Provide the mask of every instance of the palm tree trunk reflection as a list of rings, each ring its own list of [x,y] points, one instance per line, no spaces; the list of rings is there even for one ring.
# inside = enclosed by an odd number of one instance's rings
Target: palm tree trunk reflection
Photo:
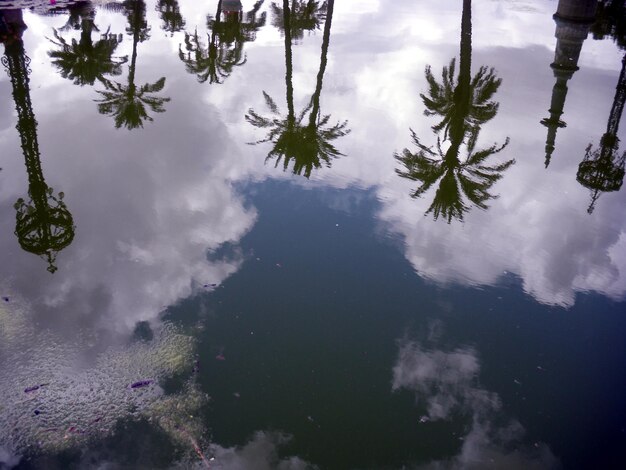
[[[316,88],[307,106],[297,117],[295,113],[292,77],[292,40],[291,9],[288,0],[283,0],[282,20],[280,24],[284,26],[285,46],[287,116],[282,119],[275,101],[265,92],[263,93],[267,106],[274,117],[263,117],[251,108],[245,117],[247,121],[256,127],[268,129],[267,137],[255,143],[271,142],[273,146],[265,160],[276,159],[275,167],[282,161],[286,171],[293,161],[292,173],[309,178],[313,170],[321,168],[323,163],[329,168],[333,159],[342,155],[331,142],[336,139],[349,133],[347,121],[339,122],[332,126],[327,126],[331,115],[320,116],[320,100],[324,74],[326,69],[334,2],[334,0],[328,1],[324,13],[326,17],[320,62],[320,68],[317,75]],[[303,121],[307,113],[309,113],[307,121]]]
[[[486,159],[503,150],[508,144],[509,138],[501,145],[495,144],[485,149],[475,150],[480,128],[497,114],[499,104],[491,100],[501,84],[501,79],[497,78],[494,69],[482,66],[472,78],[471,69],[472,43],[471,0],[464,0],[461,23],[461,38],[458,76],[455,77],[456,62],[453,58],[448,66],[443,67],[441,84],[436,80],[429,65],[424,71],[429,87],[428,94],[419,94],[426,107],[425,116],[437,116],[442,119],[432,127],[437,139],[435,149],[422,144],[416,133],[411,129],[412,140],[419,150],[413,152],[406,148],[394,157],[405,167],[396,171],[400,176],[421,183],[411,196],[415,198],[420,197],[438,182],[433,201],[425,214],[432,213],[435,220],[442,216],[450,223],[452,219],[463,220],[464,215],[473,205],[487,210],[487,201],[497,198],[488,191],[501,178],[504,171],[515,163],[512,159],[499,165],[489,166],[485,164]],[[465,146],[466,158],[461,162],[460,153]],[[444,153],[444,142],[449,144]]]

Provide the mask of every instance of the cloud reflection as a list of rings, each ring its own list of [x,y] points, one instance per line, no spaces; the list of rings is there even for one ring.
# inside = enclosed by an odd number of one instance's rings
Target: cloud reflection
[[[172,439],[187,447],[197,446],[196,441],[203,433],[202,426],[190,417],[206,404],[207,399],[190,380],[175,393],[165,393],[159,383],[177,375],[190,373],[193,361],[194,340],[168,324],[155,329],[151,340],[136,340],[95,353],[87,354],[92,345],[89,337],[77,336],[74,341],[69,341],[50,332],[38,332],[32,325],[31,311],[16,308],[15,303],[10,310],[4,307],[0,308],[0,367],[3,379],[0,383],[0,390],[3,400],[0,410],[0,467],[15,465],[21,456],[36,457],[42,453],[55,453],[83,448],[110,435],[119,421],[127,419],[145,419],[156,425]]]
[[[58,260],[59,271],[51,276],[14,247],[15,241],[3,236],[1,243],[7,259],[0,268],[4,282],[3,289],[30,301],[42,320],[58,329],[91,326],[111,330],[130,331],[137,321],[152,320],[168,306],[202,288],[205,283],[220,283],[240,266],[242,257],[236,253],[230,257],[208,260],[207,254],[227,242],[235,244],[251,227],[256,217],[255,209],[245,207],[224,173],[237,173],[228,138],[213,114],[192,103],[173,108],[164,118],[173,134],[165,135],[160,130],[151,130],[147,140],[138,140],[129,135],[118,135],[113,141],[107,132],[95,126],[85,129],[80,138],[75,139],[70,153],[63,141],[57,138],[46,145],[46,157],[56,164],[51,168],[63,183],[78,229],[74,243]],[[0,202],[2,220],[10,220],[14,195],[8,194]],[[40,133],[48,134],[42,140],[49,140],[54,115],[40,118]],[[186,113],[195,108],[197,117],[203,116],[202,124],[188,123],[176,113]],[[23,171],[18,160],[8,161],[3,171],[12,174]],[[70,128],[84,119],[80,114],[66,119]]]
[[[214,458],[211,468],[222,470],[315,470],[317,467],[296,456],[280,459],[277,452],[279,448],[289,442],[291,436],[281,433],[260,431],[255,433],[252,439],[242,447],[225,447],[215,444],[211,445],[210,450]]]
[[[414,392],[418,406],[425,405],[427,413],[420,420],[424,422],[440,420],[450,420],[460,415],[471,421],[459,453],[450,459],[432,462],[417,468],[434,469],[468,469],[491,468],[522,469],[545,469],[558,467],[558,462],[546,445],[537,443],[532,447],[525,446],[522,441],[524,431],[522,425],[513,420],[507,421],[502,418],[502,404],[498,395],[481,387],[479,383],[480,364],[476,352],[470,348],[461,348],[450,351],[428,349],[417,341],[403,340],[399,342],[398,358],[393,369],[392,389],[396,391],[404,389]]]

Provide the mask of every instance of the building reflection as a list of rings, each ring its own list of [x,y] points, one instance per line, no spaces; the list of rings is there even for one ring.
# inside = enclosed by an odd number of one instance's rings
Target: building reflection
[[[63,199],[64,195],[61,191],[55,195],[54,190],[46,184],[43,174],[37,136],[37,124],[31,102],[29,85],[30,59],[25,53],[22,35],[26,27],[22,17],[22,10],[0,10],[0,40],[4,45],[5,51],[2,62],[7,71],[11,81],[14,101],[18,117],[17,129],[20,136],[22,149],[27,170],[29,185],[28,193],[30,199],[26,201],[20,197],[15,204],[16,213],[16,226],[15,233],[23,250],[36,254],[46,260],[48,264],[47,270],[52,273],[57,270],[55,263],[57,254],[71,243],[74,237],[75,229],[73,218]]]
[[[566,127],[566,123],[561,119],[568,91],[567,83],[578,69],[578,62],[582,46],[587,37],[594,22],[598,3],[597,0],[560,0],[557,7],[557,11],[553,17],[556,24],[555,35],[557,39],[554,60],[550,66],[556,80],[552,92],[551,104],[549,110],[550,116],[540,121],[548,130],[545,148],[545,168],[549,166],[554,151],[557,132],[559,128]]]
[[[294,102],[292,51],[291,9],[288,0],[284,0],[281,12],[283,16],[282,22],[284,26],[286,75],[285,73],[287,110],[286,116],[281,116],[276,103],[267,93],[263,92],[267,106],[272,113],[272,117],[263,117],[251,108],[245,118],[253,126],[269,130],[266,137],[256,143],[272,142],[273,146],[267,156],[266,162],[275,158],[277,167],[282,160],[284,171],[293,164],[292,173],[309,178],[314,168],[318,169],[325,165],[330,168],[331,160],[343,155],[333,144],[332,141],[349,133],[346,121],[339,121],[333,125],[329,125],[330,115],[321,115],[320,100],[324,75],[326,68],[334,4],[334,0],[328,1],[326,10],[319,71],[318,71],[315,90],[307,106],[296,116]]]
[[[258,30],[266,24],[266,12],[258,13],[265,0],[260,0],[255,3],[252,9],[244,14],[242,5],[239,0],[219,0],[215,16],[207,15],[207,26],[211,33],[207,35],[207,45],[205,46],[200,38],[197,30],[193,33],[185,33],[185,47],[179,46],[179,57],[189,73],[196,75],[199,82],[222,83],[233,71],[235,67],[245,64],[246,58],[244,51],[245,43],[255,41]]]
[[[626,151],[619,155],[619,139],[617,135],[620,122],[626,100],[626,56],[623,57],[621,72],[618,81],[614,98],[607,125],[606,131],[602,137],[598,148],[593,149],[591,143],[587,148],[584,158],[578,167],[577,178],[578,182],[592,191],[591,202],[587,211],[591,214],[600,195],[605,192],[619,191],[623,182],[625,171]]]
[[[508,137],[502,145],[496,144],[480,150],[476,149],[479,132],[484,124],[494,118],[497,113],[499,104],[492,100],[501,83],[493,68],[482,66],[473,77],[471,71],[472,44],[471,39],[471,0],[463,0],[460,52],[458,72],[456,77],[456,60],[452,59],[449,65],[442,69],[443,83],[438,83],[428,65],[425,72],[429,88],[428,94],[420,94],[426,108],[424,115],[436,116],[442,120],[431,128],[437,137],[435,149],[424,144],[411,128],[412,140],[419,150],[413,151],[405,148],[401,154],[395,154],[395,158],[404,166],[396,171],[398,175],[421,184],[411,195],[415,198],[420,197],[434,185],[438,184],[433,200],[425,214],[432,213],[436,221],[441,215],[449,224],[452,219],[463,220],[464,215],[473,205],[486,210],[488,201],[497,197],[490,193],[491,188],[516,161],[512,159],[503,163],[491,166],[486,164],[487,159],[505,149],[509,141]],[[463,160],[460,155],[462,147],[466,155]]]

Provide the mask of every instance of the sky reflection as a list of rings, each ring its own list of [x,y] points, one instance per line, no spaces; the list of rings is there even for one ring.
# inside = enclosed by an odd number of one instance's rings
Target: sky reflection
[[[119,371],[134,360],[130,350],[146,348],[141,354],[159,356],[149,345],[128,346],[138,324],[160,331],[164,314],[193,304],[192,324],[209,317],[209,293],[242,274],[250,263],[280,272],[291,260],[260,260],[253,241],[264,217],[258,196],[267,185],[276,208],[285,188],[318,194],[328,211],[316,215],[339,234],[344,228],[330,218],[363,211],[377,226],[360,236],[395,242],[394,251],[439,295],[449,287],[508,288],[511,277],[536,304],[574,309],[591,293],[622,302],[626,294],[626,192],[622,189],[624,154],[616,149],[625,127],[618,128],[625,99],[623,52],[610,37],[595,41],[591,22],[568,33],[552,16],[571,1],[467,1],[428,1],[417,4],[387,0],[298,3],[262,1],[133,1],[85,4],[44,16],[42,9],[24,10],[23,54],[7,41],[0,47],[5,56],[24,59],[21,68],[0,73],[0,266],[0,294],[5,298],[0,322],[2,374],[10,374],[22,340],[33,344],[19,358],[27,365],[1,388],[15,408],[0,414],[7,430],[20,415],[32,412],[20,399],[29,384],[70,382],[65,392],[52,396],[59,408],[76,399],[74,392],[111,374],[114,399],[131,377]],[[546,444],[524,442],[522,425],[503,416],[501,395],[481,385],[478,347],[448,346],[408,339],[399,341],[392,382],[392,390],[412,392],[427,426],[461,413],[468,425],[457,454],[428,464],[433,468],[479,468],[485,462],[509,468],[549,468],[557,462]],[[285,457],[280,448],[291,449],[287,435],[259,425],[247,443],[199,443],[227,468],[302,468],[310,468],[308,457]],[[298,251],[302,272],[286,271],[276,282],[296,281],[327,253],[352,253],[352,241],[317,231]],[[16,226],[16,209],[23,226],[30,215],[48,223],[55,203],[65,222],[60,243],[36,246]],[[19,428],[26,442],[17,444],[1,433],[0,462],[7,462],[38,439],[28,421]],[[191,346],[175,344],[185,365],[175,371],[154,363],[136,373],[137,380],[175,375],[192,363]],[[292,219],[278,217],[270,239],[294,245]],[[333,296],[359,274],[347,266],[333,266]],[[292,292],[295,306],[318,301],[316,289],[301,285]],[[72,380],[73,363],[40,380],[62,355],[83,367]],[[96,398],[82,409],[79,427],[85,427],[98,404]],[[149,404],[172,405],[159,383]],[[17,73],[27,76],[28,93],[14,93]],[[379,279],[369,287],[387,303],[383,282]],[[265,284],[247,277],[249,283],[236,296],[252,296],[248,288]],[[191,461],[199,462],[193,445],[183,436]],[[603,168],[614,180],[594,181]],[[112,414],[109,429],[126,414]],[[164,432],[172,438],[172,423],[163,423]],[[356,300],[341,313],[360,309]],[[4,10],[16,2],[0,2]]]
[[[416,406],[426,406],[426,413],[418,420],[424,427],[439,420],[465,419],[469,422],[466,434],[459,438],[462,442],[459,454],[447,460],[431,462],[416,468],[450,468],[485,468],[538,469],[559,468],[558,461],[547,446],[543,443],[521,444],[525,429],[515,420],[503,420],[501,400],[498,395],[482,388],[479,382],[480,364],[476,351],[470,348],[461,348],[451,351],[427,348],[418,342],[405,339],[400,341],[397,361],[393,368],[392,391],[408,390],[415,393]]]

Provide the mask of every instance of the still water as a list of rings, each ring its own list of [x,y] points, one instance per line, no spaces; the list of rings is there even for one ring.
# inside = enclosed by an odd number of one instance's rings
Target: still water
[[[626,455],[626,191],[621,190],[625,162],[619,125],[626,99],[624,2],[587,0],[289,1],[218,0],[36,1],[1,0],[0,39],[3,48],[0,97],[0,469],[212,468],[217,469],[625,468]]]

